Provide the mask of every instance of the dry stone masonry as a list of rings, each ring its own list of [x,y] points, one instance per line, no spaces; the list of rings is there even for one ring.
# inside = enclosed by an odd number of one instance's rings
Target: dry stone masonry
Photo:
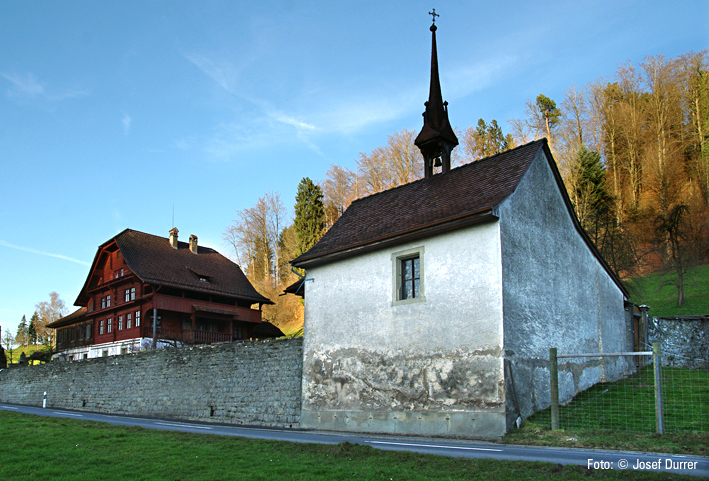
[[[211,422],[286,427],[299,426],[301,405],[302,339],[281,339],[190,348],[169,349],[69,362],[55,362],[39,366],[6,369],[0,372],[0,402],[42,406],[43,392],[47,391],[47,407]]]

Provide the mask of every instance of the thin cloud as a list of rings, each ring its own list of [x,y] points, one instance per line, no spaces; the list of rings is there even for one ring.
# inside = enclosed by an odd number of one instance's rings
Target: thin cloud
[[[204,55],[198,54],[182,53],[183,57],[195,65],[204,73],[226,90],[231,92],[231,88],[228,75],[224,68],[215,64],[211,59]]]
[[[76,263],[87,266],[90,266],[91,264],[83,261],[59,254],[55,254],[41,251],[30,248],[18,246],[14,245],[0,239],[0,246],[2,246],[22,251],[45,256],[52,257]]]
[[[89,91],[78,89],[73,89],[61,91],[56,91],[56,89],[48,89],[45,83],[40,81],[35,75],[30,72],[23,74],[14,72],[10,73],[0,73],[0,75],[12,84],[7,91],[7,96],[11,98],[39,98],[47,100],[51,102],[60,101],[69,98],[76,98],[90,95]]]
[[[125,135],[129,135],[131,127],[132,119],[129,114],[124,114],[121,120],[121,121],[123,125]]]
[[[315,130],[316,128],[314,125],[298,120],[281,112],[273,112],[267,115],[271,118],[279,122],[295,127],[299,130]]]
[[[44,94],[45,90],[43,85],[39,81],[31,72],[24,75],[13,72],[14,73],[2,73],[1,75],[7,80],[12,83],[13,87],[8,90],[8,96],[17,96],[21,95],[25,96],[36,97]]]

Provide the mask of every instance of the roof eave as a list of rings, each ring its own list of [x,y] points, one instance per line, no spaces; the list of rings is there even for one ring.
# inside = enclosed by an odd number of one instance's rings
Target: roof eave
[[[382,237],[309,257],[295,259],[289,263],[299,268],[307,268],[359,255],[368,252],[438,234],[486,222],[496,221],[498,217],[493,213],[493,206],[489,206],[478,211],[432,223],[428,225]]]
[[[240,299],[265,304],[275,304],[269,299],[260,295],[258,297],[246,295],[239,295],[229,292],[213,289],[208,289],[196,287],[193,285],[174,282],[169,282],[158,279],[146,278],[143,282],[156,286],[162,286],[179,289],[183,289],[208,294],[218,295],[234,299]]]

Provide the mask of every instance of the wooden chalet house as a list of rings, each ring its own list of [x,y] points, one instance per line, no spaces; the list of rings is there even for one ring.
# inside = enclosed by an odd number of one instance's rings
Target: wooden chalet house
[[[178,242],[178,230],[174,227],[166,238],[126,229],[99,247],[84,285],[75,303],[81,309],[47,326],[56,330],[56,358],[75,360],[133,352],[157,346],[230,342],[241,339],[275,337],[284,335],[274,326],[261,320],[261,306],[273,303],[257,292],[237,265],[211,248],[198,246],[197,236],[191,235],[188,243]]]

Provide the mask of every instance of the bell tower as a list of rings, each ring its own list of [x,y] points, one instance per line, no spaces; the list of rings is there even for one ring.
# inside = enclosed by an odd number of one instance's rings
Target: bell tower
[[[438,69],[435,20],[438,15],[434,10],[428,13],[433,16],[433,23],[430,29],[432,37],[431,72],[429,98],[425,103],[424,124],[415,141],[415,145],[419,148],[424,158],[424,172],[426,179],[434,174],[434,167],[442,166],[442,173],[449,172],[451,165],[451,152],[459,143],[457,138],[449,122],[447,106],[448,102],[443,102]]]

